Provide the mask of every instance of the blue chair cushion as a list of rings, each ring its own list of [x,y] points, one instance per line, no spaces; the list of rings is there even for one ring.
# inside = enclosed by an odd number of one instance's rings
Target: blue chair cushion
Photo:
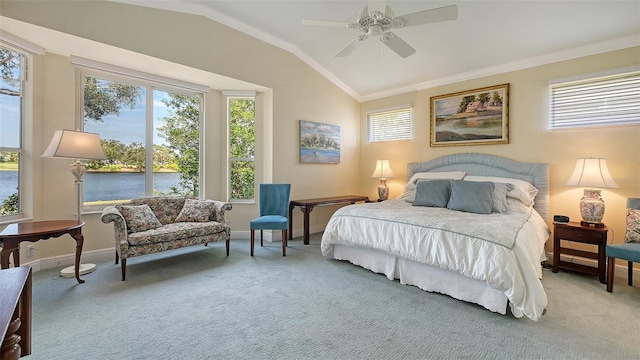
[[[608,257],[612,257],[634,262],[640,262],[640,243],[623,243],[625,244],[608,245],[606,248],[606,254]]]
[[[288,218],[283,216],[275,215],[266,215],[253,220],[250,223],[250,229],[253,230],[276,229],[288,229]]]

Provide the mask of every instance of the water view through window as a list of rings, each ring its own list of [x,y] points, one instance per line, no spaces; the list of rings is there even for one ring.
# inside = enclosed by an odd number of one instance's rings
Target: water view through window
[[[137,197],[159,195],[177,195],[198,196],[200,97],[159,90],[151,86],[132,85],[89,76],[84,76],[84,131],[99,133],[107,160],[91,161],[86,162],[88,171],[84,179],[84,205],[92,205],[124,201]]]

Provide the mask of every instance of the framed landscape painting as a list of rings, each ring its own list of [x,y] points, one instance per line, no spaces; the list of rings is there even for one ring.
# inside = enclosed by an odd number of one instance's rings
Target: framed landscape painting
[[[300,122],[300,163],[307,164],[336,164],[340,162],[340,128],[338,125],[326,124],[302,120]]]
[[[430,135],[430,143],[432,147],[442,146],[500,144],[509,144],[508,131],[508,106],[509,84],[494,86],[432,97],[430,107],[431,118]]]

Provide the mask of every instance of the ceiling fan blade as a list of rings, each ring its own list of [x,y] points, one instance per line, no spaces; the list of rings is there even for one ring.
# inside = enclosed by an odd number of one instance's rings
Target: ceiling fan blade
[[[383,15],[387,14],[386,13],[386,0],[368,0],[367,6],[367,10],[370,16],[374,11],[377,11]]]
[[[420,25],[451,20],[456,20],[458,13],[456,5],[442,7],[394,17],[394,27],[404,27]]]
[[[344,57],[348,55],[356,49],[362,41],[366,40],[367,36],[368,35],[360,35],[354,39],[338,53],[334,56],[337,57]]]
[[[403,40],[392,32],[388,31],[383,34],[379,39],[392,50],[397,53],[400,57],[405,58],[415,53],[417,51]]]
[[[349,27],[349,23],[334,21],[318,20],[314,20],[302,19],[302,25],[316,26],[320,26],[341,27]]]

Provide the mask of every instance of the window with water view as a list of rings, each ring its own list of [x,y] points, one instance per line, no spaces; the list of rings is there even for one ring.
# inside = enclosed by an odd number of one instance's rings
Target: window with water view
[[[88,170],[84,178],[84,206],[99,205],[125,201],[136,197],[160,195],[183,195],[198,197],[199,193],[201,95],[185,94],[159,89],[149,85],[129,84],[98,77],[84,76],[83,108],[84,112],[84,131],[99,133],[107,160],[87,161]]]
[[[0,218],[20,214],[20,160],[22,152],[22,136],[21,132],[23,120],[22,104],[23,98],[23,72],[25,59],[22,55],[0,46],[0,70],[1,74],[0,85]]]

